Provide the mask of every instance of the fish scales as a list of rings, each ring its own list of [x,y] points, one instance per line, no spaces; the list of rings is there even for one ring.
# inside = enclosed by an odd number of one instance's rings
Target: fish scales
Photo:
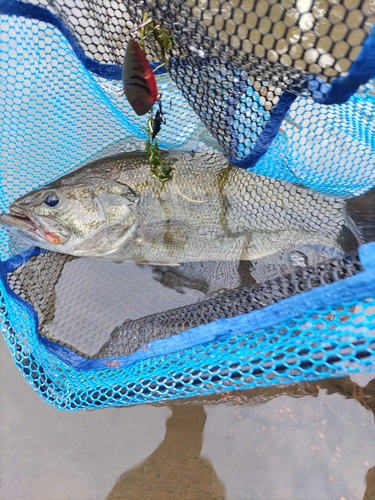
[[[346,203],[344,199],[340,200],[286,182],[270,179],[265,182],[263,176],[253,174],[249,177],[249,172],[236,170],[231,174],[226,187],[226,197],[231,200],[231,212],[228,218],[232,223],[233,231],[238,231],[241,226],[250,229],[268,230],[277,229],[282,225],[291,228],[310,231],[322,230],[332,232],[329,221],[333,222],[334,232],[345,223],[346,215]]]

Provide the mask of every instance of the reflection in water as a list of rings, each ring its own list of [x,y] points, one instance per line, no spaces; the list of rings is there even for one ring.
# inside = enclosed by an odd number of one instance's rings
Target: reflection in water
[[[350,377],[344,377],[342,378],[325,380],[320,383],[320,386],[327,389],[327,394],[331,394],[338,393],[342,395],[347,399],[355,399],[365,408],[373,413],[375,422],[375,378],[368,382],[366,386],[362,387],[350,379]],[[366,489],[363,500],[375,500],[375,467],[371,467],[368,471],[365,478],[366,484]]]
[[[363,387],[352,381],[349,376],[340,378],[324,380],[314,384],[318,389],[326,389],[329,395],[337,393],[342,395],[347,399],[355,399],[365,408],[373,413],[375,422],[375,378],[369,381],[367,385]],[[363,500],[375,500],[375,467],[371,467],[368,471],[365,478],[366,484],[366,490],[363,497]],[[305,383],[304,385],[309,386],[314,385]]]
[[[328,395],[339,394],[348,399],[355,399],[365,408],[375,414],[375,377],[364,388],[347,377],[310,382],[306,382],[284,387],[257,388],[246,391],[236,391],[199,398],[192,398],[168,404],[172,411],[172,415],[167,422],[165,438],[159,447],[139,466],[122,474],[109,494],[106,500],[169,500],[220,500],[226,498],[224,485],[218,478],[210,462],[200,456],[203,442],[203,432],[207,417],[203,405],[224,404],[256,406],[262,405],[280,396],[299,398],[306,396],[318,397],[320,391],[325,390]],[[366,474],[366,490],[362,500],[375,500],[375,467],[371,467]]]
[[[352,381],[349,376],[340,378],[323,380],[314,385],[322,389],[326,389],[329,395],[337,393],[342,395],[347,399],[355,399],[365,408],[373,413],[375,420],[375,378],[369,381],[367,385],[363,387]],[[301,384],[304,385],[313,385],[311,384]]]
[[[160,500],[176,499],[193,500],[225,500],[225,487],[218,478],[210,462],[200,457],[203,441],[203,432],[207,416],[202,405],[195,405],[181,406],[171,403],[172,414],[166,424],[166,432],[164,440],[158,448],[139,466],[122,474],[109,494],[106,500]]]
[[[373,468],[370,468],[366,475],[366,490],[364,495],[363,500],[374,500],[375,498],[375,467],[371,467]]]

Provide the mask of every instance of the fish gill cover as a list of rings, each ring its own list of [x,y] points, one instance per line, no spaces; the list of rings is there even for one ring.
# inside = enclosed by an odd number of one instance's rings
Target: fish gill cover
[[[122,65],[126,46],[147,13],[169,33],[174,43],[167,50],[167,64],[155,71],[166,119],[157,137],[162,150],[221,151],[237,166],[251,170],[260,192],[250,190],[253,215],[266,209],[259,202],[270,184],[296,203],[294,182],[321,192],[321,196],[350,198],[364,193],[375,186],[374,152],[375,64],[374,4],[369,1],[221,1],[99,2],[78,0],[27,2],[0,0],[1,67],[2,180],[1,211],[5,212],[14,200],[87,162],[121,152],[144,149],[148,137],[146,117],[137,116],[122,94]],[[61,409],[79,409],[139,403],[299,380],[373,369],[374,357],[375,292],[373,271],[374,247],[370,243],[347,257],[344,252],[357,246],[349,232],[335,241],[335,247],[311,245],[317,251],[310,254],[304,241],[296,252],[287,245],[285,252],[262,257],[253,268],[229,259],[218,262],[188,262],[175,266],[108,263],[30,249],[1,227],[1,318],[4,336],[19,369],[44,399]],[[143,51],[154,69],[165,56],[152,33],[143,42]],[[276,222],[284,201],[277,198],[267,201],[267,221]],[[345,208],[339,208],[334,218],[332,210],[322,223],[342,228]],[[178,221],[168,233],[173,238],[187,237],[185,227]],[[271,243],[263,236],[260,247]],[[333,200],[320,213],[335,205]]]

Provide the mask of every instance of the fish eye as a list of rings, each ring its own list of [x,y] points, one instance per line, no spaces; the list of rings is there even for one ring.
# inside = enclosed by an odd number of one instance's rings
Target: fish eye
[[[59,201],[59,198],[54,194],[47,194],[43,200],[46,205],[50,207],[54,207],[58,205]]]
[[[139,108],[143,107],[144,104],[143,101],[139,100],[135,100],[134,102],[133,100],[133,106],[137,108]]]

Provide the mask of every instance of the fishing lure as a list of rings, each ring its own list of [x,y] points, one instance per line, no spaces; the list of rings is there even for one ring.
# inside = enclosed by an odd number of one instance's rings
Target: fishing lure
[[[136,39],[131,39],[128,44],[124,60],[122,76],[123,80],[123,90],[128,101],[139,117],[151,110],[158,97],[157,85],[153,71],[146,57]]]
[[[124,58],[122,78],[123,80],[123,92],[132,107],[139,116],[146,114],[151,109],[158,97],[157,87],[154,73],[142,49],[144,41],[147,37],[151,36],[158,47],[162,59],[162,63],[158,68],[168,63],[168,59],[167,52],[173,47],[173,39],[169,32],[156,21],[151,18],[151,14],[146,12],[142,23],[133,30],[132,38],[129,43]],[[160,125],[164,123],[161,109],[160,114],[156,120]]]

